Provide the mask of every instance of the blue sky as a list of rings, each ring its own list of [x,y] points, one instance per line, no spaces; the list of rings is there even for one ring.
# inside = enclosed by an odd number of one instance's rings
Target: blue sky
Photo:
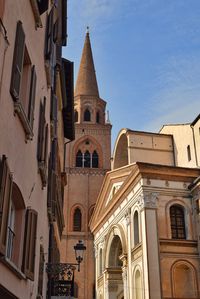
[[[75,83],[78,70],[87,26],[90,26],[90,36],[100,95],[107,103],[107,108],[110,114],[110,119],[113,126],[112,133],[113,143],[121,128],[158,132],[163,124],[191,122],[200,112],[200,0],[68,0],[68,46],[63,49],[63,56],[73,61],[75,65]]]

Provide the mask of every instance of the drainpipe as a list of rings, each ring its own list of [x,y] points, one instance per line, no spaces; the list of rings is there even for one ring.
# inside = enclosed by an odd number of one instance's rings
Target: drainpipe
[[[190,125],[192,130],[193,136],[194,148],[196,163],[196,165],[199,166],[198,164],[197,153],[196,144],[194,130],[194,126],[192,125]]]
[[[2,68],[0,76],[0,100],[1,98],[1,93],[3,80],[3,76],[5,61],[6,52],[8,48],[9,44],[10,45],[8,40],[7,33],[6,29],[3,23],[1,17],[0,19],[0,28],[2,29],[3,33],[4,40],[6,45],[5,46],[3,55],[2,64]]]

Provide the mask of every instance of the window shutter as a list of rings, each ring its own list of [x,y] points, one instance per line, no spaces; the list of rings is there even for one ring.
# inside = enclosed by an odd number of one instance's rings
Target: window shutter
[[[36,239],[37,227],[37,214],[36,210],[28,209],[26,213],[25,231],[24,242],[24,247],[23,262],[22,269],[28,279],[29,278],[30,280],[34,280],[34,276],[35,256]]]
[[[40,256],[39,267],[38,282],[38,295],[41,295],[42,297],[43,293],[43,284],[44,268],[45,261],[44,254],[44,250],[42,245],[40,245]]]
[[[44,159],[45,166],[47,166],[48,152],[48,148],[49,134],[49,129],[48,124],[46,124],[45,129],[45,136],[44,151],[44,155],[43,159]]]
[[[58,25],[59,27],[58,19],[57,19],[53,26],[53,39],[54,43],[56,43],[58,39],[58,32],[59,28]]]
[[[21,21],[18,21],[17,26],[16,35],[14,52],[13,61],[12,72],[11,79],[10,92],[14,100],[19,100],[20,86],[21,79],[22,75],[23,63],[24,58],[25,40],[25,34],[23,30],[22,23]]]
[[[57,101],[58,103],[57,98],[57,97],[52,91],[51,98],[51,120],[56,121],[57,121]]]
[[[7,231],[8,222],[9,214],[9,209],[12,193],[12,175],[9,169],[7,162],[7,157],[3,156],[0,166],[0,254],[5,255],[6,251]]]
[[[67,0],[62,0],[62,46],[66,46],[67,44]]]
[[[51,162],[52,170],[56,171],[57,169],[57,155],[58,147],[58,143],[56,138],[54,138],[52,142],[52,146],[51,157]]]
[[[44,137],[45,139],[44,133],[45,135],[45,115],[46,103],[46,99],[44,96],[44,102],[42,103],[40,103],[40,109],[39,120],[38,137],[37,155],[37,158],[39,162],[42,161],[43,157]]]
[[[35,70],[35,66],[32,67],[31,76],[30,93],[29,100],[29,104],[28,117],[31,127],[32,128],[33,128],[34,114],[35,99],[36,87],[36,83],[37,79]]]
[[[47,17],[46,31],[46,35],[45,52],[45,57],[48,61],[49,60],[52,52],[53,40],[53,12],[54,12],[53,8],[52,8],[48,16]]]
[[[73,63],[63,58],[62,61],[62,75],[61,77],[62,81],[61,87],[62,85],[62,89],[63,109],[62,109],[64,128],[64,137],[70,140],[74,140],[75,136],[74,123],[74,92],[73,71]]]
[[[51,98],[51,135],[54,139],[57,135],[57,115],[58,111],[56,110],[58,110],[57,105],[58,99],[57,101],[57,97],[52,91]]]

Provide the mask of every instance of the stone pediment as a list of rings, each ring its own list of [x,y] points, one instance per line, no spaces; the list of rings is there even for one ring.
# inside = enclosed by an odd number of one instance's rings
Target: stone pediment
[[[137,166],[133,164],[113,171],[107,172],[101,189],[97,200],[95,209],[94,213],[90,222],[90,227],[93,228],[113,207],[119,198],[121,193],[123,189],[127,189],[124,187],[129,180],[129,177],[132,176],[132,172],[134,171]]]

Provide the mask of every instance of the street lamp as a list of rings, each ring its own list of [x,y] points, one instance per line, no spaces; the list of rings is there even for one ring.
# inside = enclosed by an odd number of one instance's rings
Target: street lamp
[[[62,296],[71,295],[72,289],[73,291],[74,272],[76,269],[76,265],[78,269],[78,272],[80,272],[80,264],[83,260],[83,255],[86,248],[81,240],[79,240],[77,244],[74,247],[76,259],[77,263],[47,263],[46,271],[47,271],[49,277],[49,281],[48,298],[51,298],[51,296]]]
[[[83,260],[84,250],[86,250],[86,245],[85,247],[82,241],[83,240],[79,240],[77,244],[74,247],[75,252],[76,260],[78,263],[78,272],[80,272],[80,264]]]

